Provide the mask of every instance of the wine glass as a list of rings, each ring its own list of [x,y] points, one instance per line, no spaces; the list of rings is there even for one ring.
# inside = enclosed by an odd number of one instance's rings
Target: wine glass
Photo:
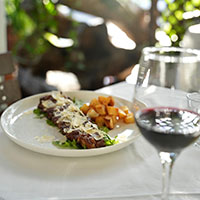
[[[163,200],[167,200],[169,191],[171,172],[172,174],[172,167],[176,158],[184,148],[193,143],[200,135],[200,115],[192,110],[188,105],[186,97],[188,93],[199,91],[200,87],[200,81],[199,77],[200,73],[200,51],[196,50],[171,47],[162,47],[158,48],[154,47],[147,47],[143,49],[139,64],[139,70],[135,87],[133,106],[134,108],[136,123],[141,133],[147,141],[151,143],[156,149],[159,155],[163,169],[163,185],[161,199]]]
[[[192,93],[188,93],[187,96],[188,107],[190,107],[190,109],[200,114],[200,92],[190,92]],[[196,143],[195,141],[195,146],[199,148],[200,148],[200,139],[198,139]]]

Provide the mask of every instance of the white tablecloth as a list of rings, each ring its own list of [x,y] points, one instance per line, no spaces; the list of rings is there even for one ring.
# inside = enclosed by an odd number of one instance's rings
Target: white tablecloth
[[[36,153],[19,146],[11,141],[0,128],[0,200],[42,200],[46,199],[51,200],[89,200],[93,199],[98,200],[111,200],[115,199],[130,200],[128,199],[142,200],[146,199],[149,200],[160,199],[159,195],[161,190],[161,166],[156,151],[140,135],[132,144],[125,148],[116,152],[99,156],[79,158],[55,157]],[[173,194],[170,199],[189,200],[200,199],[200,149],[194,146],[192,146],[183,151],[175,164],[172,178],[171,193]],[[97,91],[118,96],[126,99],[131,100],[133,93],[133,86],[124,82],[101,89]]]

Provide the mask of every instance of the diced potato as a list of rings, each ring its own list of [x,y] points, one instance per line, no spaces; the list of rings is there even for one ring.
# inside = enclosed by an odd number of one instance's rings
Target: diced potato
[[[90,103],[90,107],[94,107],[99,104],[101,103],[95,98],[93,99],[92,99]]]
[[[107,111],[108,115],[113,115],[117,116],[118,114],[118,108],[110,106],[106,106]]]
[[[107,97],[110,99],[108,105],[110,106],[114,106],[115,104],[114,98],[111,96]]]
[[[128,123],[126,124],[130,123],[134,123],[135,121],[133,113],[128,113],[124,119],[123,119],[125,123]]]
[[[109,101],[110,103],[110,98],[109,97],[99,96],[98,99],[100,103],[104,105],[108,105]]]
[[[119,119],[125,118],[127,114],[122,110],[121,110],[119,107],[118,112]]]
[[[126,123],[134,123],[135,121],[134,116],[132,112],[131,113],[129,109],[126,105],[119,107],[121,108],[115,107],[114,108],[115,103],[114,98],[111,96],[108,97],[100,96],[97,98],[92,99],[89,106],[86,104],[84,104],[81,108],[82,112],[84,113],[94,121],[98,126],[99,127],[105,126],[110,129],[113,129],[118,120],[123,119],[123,122]]]
[[[111,116],[107,116],[105,117],[104,118],[105,124],[109,129],[113,129],[114,127],[114,125],[113,120]]]
[[[99,104],[95,106],[95,108],[96,112],[100,114],[101,115],[106,115],[106,112],[105,105],[101,104]]]
[[[99,116],[99,114],[92,108],[90,108],[87,113],[87,116],[93,119]]]
[[[84,104],[80,109],[84,114],[88,114],[87,113],[90,107],[86,104]]]
[[[99,116],[95,118],[95,122],[99,128],[100,127],[101,127],[105,125],[104,117],[103,116]]]
[[[129,108],[126,106],[122,106],[119,108],[127,114],[129,113]]]
[[[111,116],[113,121],[114,125],[117,123],[118,117],[119,116],[113,115]]]

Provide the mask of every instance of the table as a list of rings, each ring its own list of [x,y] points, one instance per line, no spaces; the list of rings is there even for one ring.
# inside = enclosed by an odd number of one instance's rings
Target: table
[[[125,148],[116,152],[98,156],[81,158],[73,158],[49,156],[30,151],[13,143],[3,132],[0,128],[0,200],[85,200],[128,200],[132,199],[137,200],[145,200],[143,199],[154,200],[159,199],[159,195],[161,190],[161,166],[156,152],[153,147],[144,140],[140,135],[132,144]],[[200,163],[199,159],[200,153],[200,149],[194,146],[190,146],[185,150],[177,160],[175,164],[172,178],[171,195],[171,200],[180,199],[195,200],[200,199]],[[97,91],[131,100],[133,93],[133,85],[124,82],[103,88]]]

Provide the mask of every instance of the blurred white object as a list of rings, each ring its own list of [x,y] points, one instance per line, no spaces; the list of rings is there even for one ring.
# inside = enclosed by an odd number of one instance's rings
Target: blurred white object
[[[196,10],[184,12],[183,15],[183,19],[187,19],[185,20],[190,19],[200,17],[200,10],[196,9]]]
[[[47,84],[51,85],[55,87],[59,90],[64,92],[67,91],[78,90],[80,89],[80,85],[78,80],[74,73],[69,72],[55,71],[57,70],[53,71],[49,70],[51,71],[47,71],[46,76],[46,80]]]
[[[53,45],[59,48],[64,48],[71,47],[74,43],[74,41],[73,40],[69,38],[65,38],[59,37],[54,34],[48,32],[44,34],[45,39],[46,39]]]
[[[138,73],[139,69],[139,64],[136,64],[132,70],[130,75],[128,77],[127,75],[126,81],[127,83],[132,84],[136,84],[137,80]],[[148,79],[150,74],[150,71],[148,71],[146,75],[146,77],[143,83],[143,86],[146,87],[148,83]]]
[[[63,15],[67,17],[70,17],[76,21],[78,21],[80,23],[85,23],[89,26],[97,26],[104,23],[104,19],[100,17],[95,16],[87,13],[72,9],[65,5],[59,4],[58,3],[57,8],[58,12]]]
[[[131,74],[126,77],[126,82],[130,84],[136,84],[139,67],[139,64],[136,64],[133,68],[131,72]]]
[[[0,53],[5,53],[7,50],[7,44],[6,29],[6,19],[5,8],[4,4],[5,6],[4,0],[0,0],[0,42],[1,40],[0,45]]]
[[[155,38],[158,40],[160,45],[163,46],[171,46],[172,43],[171,42],[170,38],[165,32],[161,30],[157,30],[155,34]]]
[[[109,20],[106,24],[108,36],[109,36],[109,39],[113,46],[115,46],[115,47],[124,49],[131,50],[135,49],[136,45],[136,44],[133,40],[129,38],[125,32],[123,31],[116,25],[110,21]]]
[[[190,26],[186,32],[182,42],[181,46],[185,48],[191,48],[200,49],[200,24],[198,24]]]

